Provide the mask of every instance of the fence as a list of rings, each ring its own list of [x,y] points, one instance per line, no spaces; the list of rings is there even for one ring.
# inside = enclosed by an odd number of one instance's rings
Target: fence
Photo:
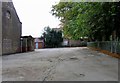
[[[110,51],[112,53],[116,53],[120,54],[120,41],[102,41],[100,42],[88,42],[87,45],[89,47],[99,48],[100,49]]]

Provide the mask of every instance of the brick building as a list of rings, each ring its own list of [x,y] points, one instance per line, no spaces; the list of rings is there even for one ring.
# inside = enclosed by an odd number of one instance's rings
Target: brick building
[[[22,36],[21,39],[21,52],[23,52],[34,51],[34,38],[31,36]]]
[[[34,47],[35,49],[39,49],[44,48],[44,39],[38,38],[34,38]]]
[[[0,2],[0,8],[1,6],[0,11],[0,51],[1,55],[6,54],[16,53],[21,51],[20,44],[20,39],[22,32],[22,23],[21,23],[19,18],[14,7],[13,3],[11,2]]]

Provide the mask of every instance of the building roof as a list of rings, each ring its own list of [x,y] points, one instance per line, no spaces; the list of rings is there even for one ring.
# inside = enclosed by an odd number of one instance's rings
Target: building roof
[[[34,38],[31,36],[21,36],[21,38]]]
[[[57,31],[62,31],[62,29],[60,28],[52,28],[53,30],[59,32]]]
[[[43,42],[43,38],[42,41],[40,38],[36,38],[35,37],[34,42]]]

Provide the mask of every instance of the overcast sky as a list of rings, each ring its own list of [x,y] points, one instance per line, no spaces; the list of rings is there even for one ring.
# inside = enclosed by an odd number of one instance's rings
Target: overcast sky
[[[50,13],[52,5],[53,5],[59,2],[59,0],[13,0],[14,5],[16,9],[16,10],[21,22],[22,22],[22,34],[23,36],[28,35],[26,36],[32,35],[34,37],[40,37],[42,33],[45,26],[51,26],[49,27],[54,28],[59,27],[60,22],[59,22],[58,18],[56,18]]]

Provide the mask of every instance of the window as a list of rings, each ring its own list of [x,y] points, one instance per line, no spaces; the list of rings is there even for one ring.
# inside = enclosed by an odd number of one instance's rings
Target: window
[[[8,19],[12,18],[11,17],[10,11],[7,11],[6,14],[6,18]]]

